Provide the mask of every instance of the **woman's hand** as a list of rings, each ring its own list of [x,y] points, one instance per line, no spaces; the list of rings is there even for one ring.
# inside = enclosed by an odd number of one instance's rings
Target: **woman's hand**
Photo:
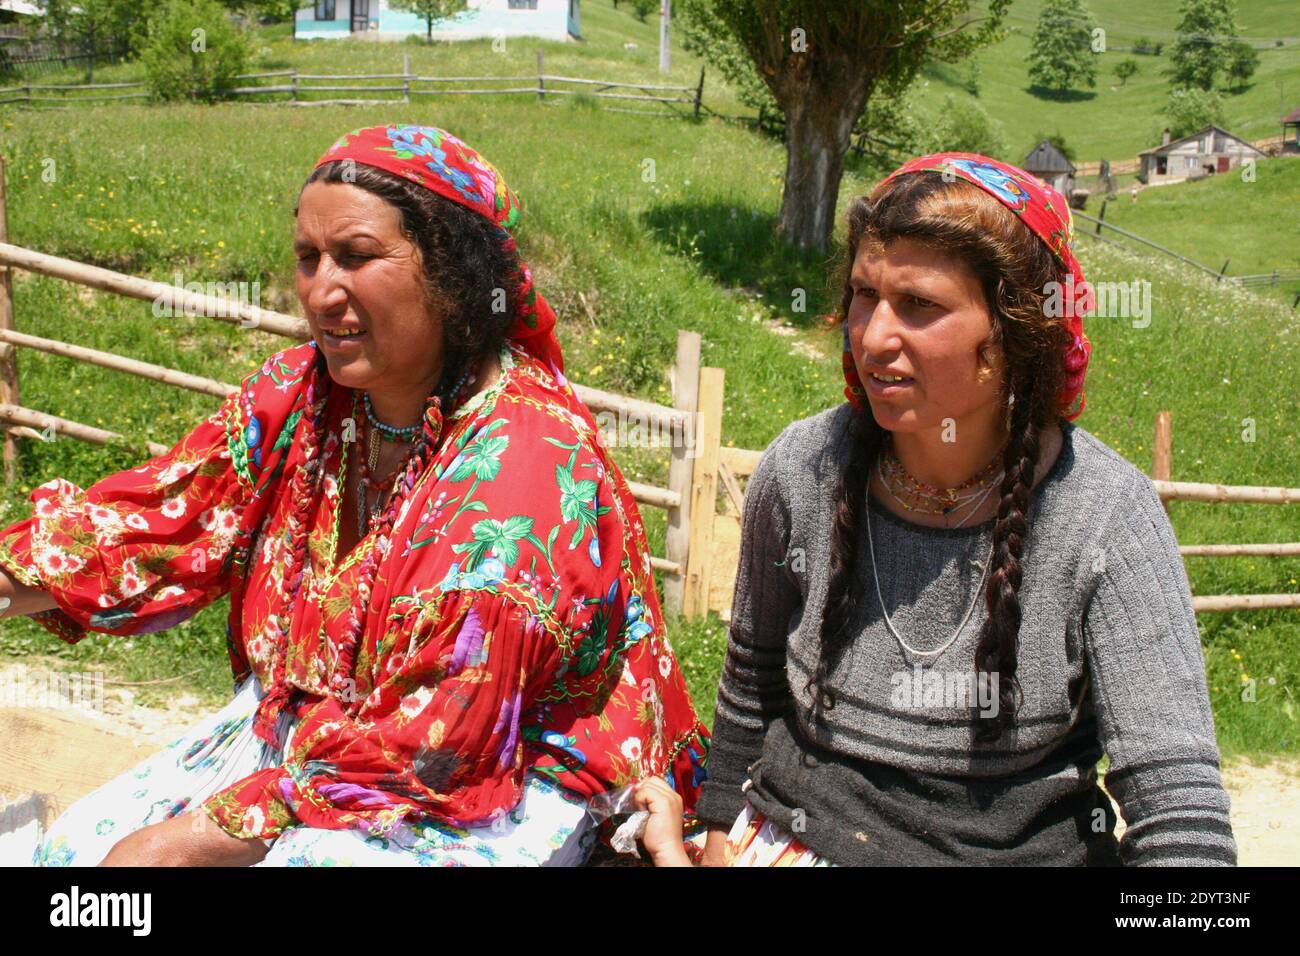
[[[240,839],[231,836],[199,809],[143,828],[128,835],[116,844],[99,866],[249,866],[259,862],[266,856],[267,848],[262,839]]]
[[[632,803],[635,809],[650,812],[642,841],[655,866],[693,866],[683,846],[683,804],[680,796],[660,777],[650,777],[638,782],[633,792]]]
[[[47,592],[21,584],[12,578],[4,571],[0,569],[0,618],[13,616],[28,615],[55,608],[58,604]]]
[[[702,867],[725,867],[729,865],[726,858],[727,828],[721,827],[709,827],[707,834],[704,852],[701,862]]]

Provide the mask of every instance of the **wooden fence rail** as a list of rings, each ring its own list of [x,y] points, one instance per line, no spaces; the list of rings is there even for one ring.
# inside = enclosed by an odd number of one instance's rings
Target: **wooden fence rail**
[[[334,93],[400,94],[401,101],[409,102],[412,96],[535,94],[542,101],[548,96],[582,95],[605,99],[659,103],[668,107],[667,116],[680,105],[689,106],[697,119],[703,107],[704,69],[694,87],[574,77],[544,73],[543,55],[539,49],[537,74],[504,76],[435,76],[412,73],[408,55],[404,55],[402,72],[385,73],[341,74],[300,73],[295,69],[242,74],[235,76],[236,81],[288,78],[289,82],[237,86],[226,92],[240,98],[287,94],[294,105],[320,105],[359,102],[352,100],[303,98],[309,94]],[[148,100],[152,97],[143,81],[93,84],[22,84],[0,89],[0,105],[24,105],[52,103],[68,106],[83,103],[128,99]],[[110,89],[143,91],[108,95],[83,95],[87,92]],[[438,86],[446,83],[472,84],[450,89]],[[59,96],[38,96],[32,91],[57,92]],[[365,82],[401,80],[401,85]],[[501,82],[531,85],[496,86]],[[565,89],[565,85],[575,85],[583,89]],[[396,101],[394,97],[374,102]]]
[[[1156,416],[1154,430],[1152,478],[1156,490],[1167,509],[1169,501],[1224,502],[1271,504],[1300,504],[1300,488],[1244,486],[1171,481],[1172,453],[1172,428],[1170,411],[1160,411]],[[1284,608],[1300,608],[1300,593],[1289,594],[1192,596],[1193,607],[1196,612],[1210,612]],[[1261,544],[1180,545],[1182,557],[1218,557],[1251,556],[1279,557],[1300,555],[1300,543]]]

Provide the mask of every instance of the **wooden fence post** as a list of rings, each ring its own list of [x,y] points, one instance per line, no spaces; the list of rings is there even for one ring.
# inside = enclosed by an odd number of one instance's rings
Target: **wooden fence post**
[[[15,347],[6,342],[0,344],[0,402],[19,406],[18,373]],[[12,269],[7,266],[0,266],[0,329],[15,330],[14,322],[11,279]],[[3,441],[3,461],[5,480],[9,485],[16,481],[17,444],[11,430],[6,429]],[[5,181],[5,159],[0,155],[0,242],[8,243]]]
[[[1152,479],[1162,481],[1171,481],[1172,438],[1171,433],[1171,415],[1169,411],[1160,411],[1156,415],[1153,442],[1153,453]],[[1162,500],[1162,505],[1168,514],[1169,507],[1167,501]]]
[[[696,91],[694,101],[694,116],[697,120],[700,114],[705,73],[705,68],[702,66],[698,85]]]
[[[696,452],[692,480],[690,509],[689,548],[682,613],[689,619],[707,614],[710,570],[720,453],[721,426],[724,400],[724,371],[719,368],[701,368],[699,386],[699,410],[696,429]]]
[[[699,389],[701,340],[699,333],[679,330],[673,385],[673,407],[686,413],[688,417],[679,443],[675,434],[668,476],[668,488],[679,495],[679,506],[668,509],[665,543],[665,558],[676,563],[684,570],[682,574],[664,576],[664,609],[667,614],[682,614],[690,543],[690,516],[692,473],[698,446],[697,420]]]
[[[409,53],[404,53],[403,58],[403,100],[406,104],[410,102],[410,60]]]
[[[539,101],[544,100],[545,93],[544,82],[544,68],[543,51],[539,48],[536,53],[538,77],[538,91]]]
[[[298,75],[296,67],[294,67],[291,76],[291,91],[292,101],[296,103],[298,100]]]

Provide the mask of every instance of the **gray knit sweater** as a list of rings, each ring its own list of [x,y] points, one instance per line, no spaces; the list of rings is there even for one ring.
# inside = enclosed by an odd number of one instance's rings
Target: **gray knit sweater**
[[[975,647],[986,614],[982,594],[956,640],[939,654],[905,652],[882,618],[864,527],[859,529],[852,644],[829,676],[838,701],[815,732],[806,684],[815,667],[828,583],[833,499],[847,453],[848,405],[842,405],[789,426],[765,452],[746,493],[741,556],[727,656],[717,698],[710,771],[698,809],[708,823],[729,827],[747,801],[814,850],[840,864],[1236,864],[1236,854],[1189,586],[1170,523],[1148,478],[1089,432],[1063,421],[1064,443],[1056,462],[1031,497],[1020,599],[1022,611],[1018,675],[1024,697],[1013,727],[994,743],[975,743],[970,709],[995,707],[994,685],[970,685]],[[970,606],[989,553],[993,522],[961,529],[932,529],[903,520],[868,497],[881,594],[894,628],[914,651],[937,650],[953,635]],[[1128,826],[1122,844],[1113,837],[1114,812],[1098,785],[1096,766],[1104,750],[1111,760],[1106,782]]]

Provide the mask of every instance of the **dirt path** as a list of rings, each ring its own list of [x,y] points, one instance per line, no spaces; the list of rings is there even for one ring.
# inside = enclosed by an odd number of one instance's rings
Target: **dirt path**
[[[179,694],[164,708],[141,706],[130,687],[104,683],[101,708],[76,707],[50,699],[49,671],[36,664],[0,663],[0,798],[12,799],[29,792],[53,794],[53,809],[58,812],[85,793],[153,753],[213,711],[188,694]],[[1300,866],[1300,760],[1278,759],[1261,766],[1239,760],[1224,766],[1224,780],[1232,801],[1232,820],[1241,866]]]

